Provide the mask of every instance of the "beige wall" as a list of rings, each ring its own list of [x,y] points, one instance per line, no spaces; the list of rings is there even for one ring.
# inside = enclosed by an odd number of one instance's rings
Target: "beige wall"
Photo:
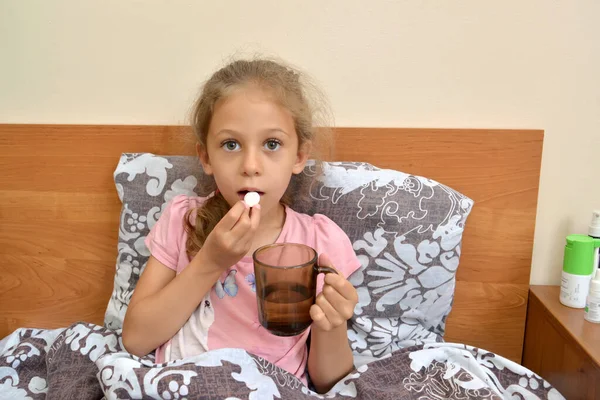
[[[247,48],[281,56],[311,72],[330,96],[338,126],[470,127],[543,128],[546,132],[532,275],[532,283],[558,283],[564,237],[568,232],[585,232],[592,209],[600,204],[600,0],[528,1],[516,0],[494,1],[383,1],[315,0],[293,1],[91,1],[1,0],[0,5],[0,122],[39,123],[109,123],[182,124],[199,83],[228,55]]]

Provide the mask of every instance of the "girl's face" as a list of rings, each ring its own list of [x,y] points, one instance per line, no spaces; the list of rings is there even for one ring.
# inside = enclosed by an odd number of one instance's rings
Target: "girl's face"
[[[215,106],[206,141],[206,148],[198,145],[198,153],[205,172],[214,176],[217,186],[228,203],[232,205],[239,201],[249,190],[260,193],[262,214],[265,216],[278,205],[289,184],[292,175],[302,172],[310,151],[310,144],[305,144],[300,148],[292,117],[288,110],[270,99],[268,95],[259,88],[248,87],[234,91],[229,97],[217,101]]]

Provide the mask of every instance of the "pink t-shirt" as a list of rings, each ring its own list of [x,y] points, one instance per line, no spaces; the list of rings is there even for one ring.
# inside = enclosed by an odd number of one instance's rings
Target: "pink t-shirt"
[[[280,337],[270,333],[259,323],[255,290],[252,256],[245,256],[237,263],[224,272],[181,329],[167,342],[156,350],[156,362],[160,363],[196,355],[212,349],[227,348],[242,348],[271,362],[293,374],[306,382],[304,376],[308,357],[306,343],[310,328],[298,336]],[[290,242],[300,243],[313,247],[318,254],[327,253],[338,271],[346,277],[359,268],[360,264],[353,250],[349,239],[339,226],[324,215],[316,214],[312,216],[298,213],[286,206],[286,220],[276,243]],[[186,253],[187,234],[184,228],[184,220],[187,210],[201,207],[207,198],[180,196],[174,198],[166,207],[163,213],[151,230],[145,242],[152,255],[159,261],[179,274],[186,268],[190,261]],[[323,289],[323,275],[318,277],[317,294]]]

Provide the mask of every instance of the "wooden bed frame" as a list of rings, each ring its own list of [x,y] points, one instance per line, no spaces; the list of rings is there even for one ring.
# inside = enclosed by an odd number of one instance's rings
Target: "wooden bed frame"
[[[121,204],[115,190],[112,175],[122,152],[152,152],[158,154],[193,154],[193,139],[186,127],[168,126],[0,125],[0,339],[18,327],[56,328],[81,320],[102,324],[105,308],[112,289],[117,250],[117,236]],[[521,363],[543,138],[543,131],[524,130],[337,128],[336,160],[365,161],[383,168],[389,168],[429,177],[454,188],[475,200],[475,206],[466,226],[453,310],[447,322],[446,340],[481,347]]]

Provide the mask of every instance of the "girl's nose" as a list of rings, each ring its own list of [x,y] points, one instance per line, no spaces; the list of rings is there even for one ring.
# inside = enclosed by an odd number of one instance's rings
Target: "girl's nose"
[[[260,158],[260,152],[253,150],[249,150],[245,152],[243,164],[243,174],[247,176],[254,176],[262,174],[262,168]]]

